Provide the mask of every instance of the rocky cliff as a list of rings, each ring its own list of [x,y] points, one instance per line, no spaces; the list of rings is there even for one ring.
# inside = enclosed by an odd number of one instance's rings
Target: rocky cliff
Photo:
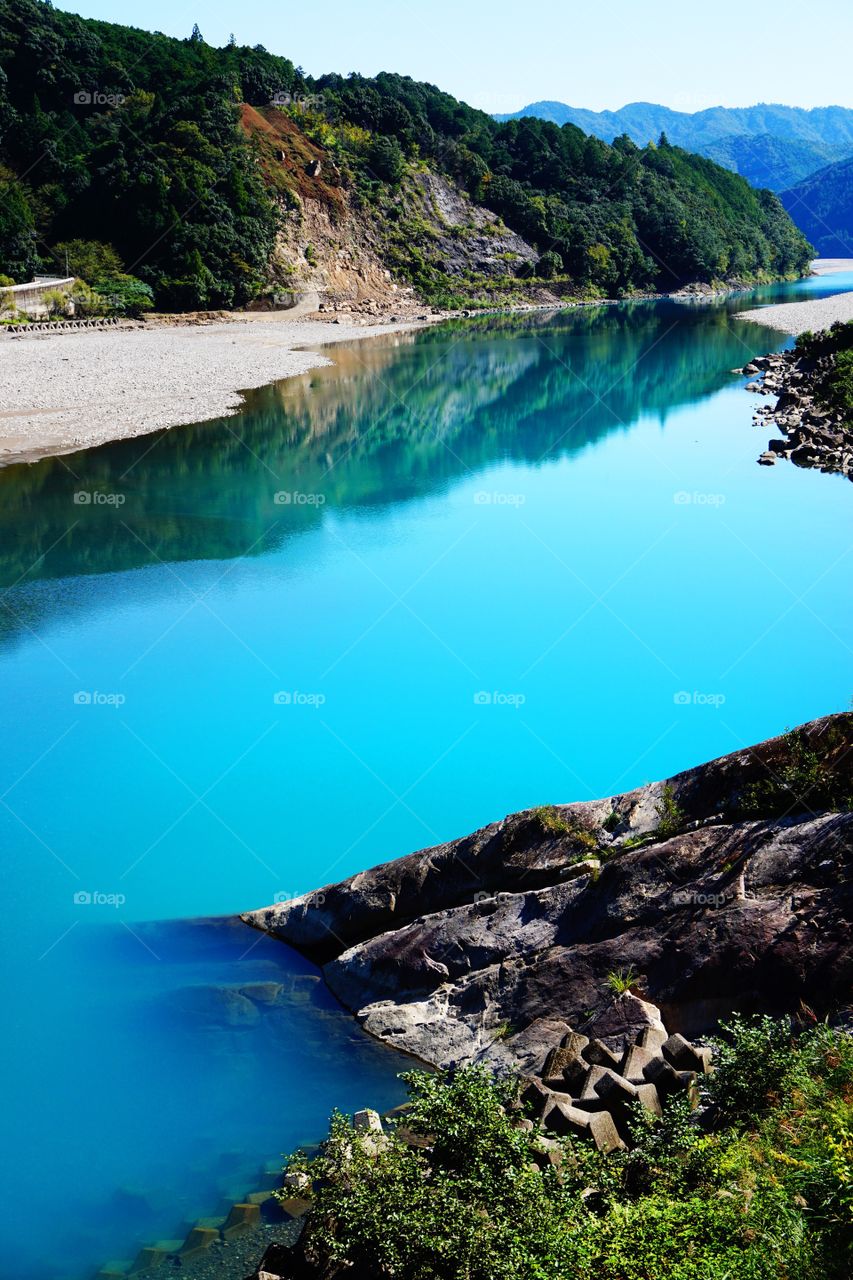
[[[368,201],[344,183],[343,176],[326,149],[306,134],[296,119],[273,107],[253,107],[243,104],[240,120],[268,187],[276,193],[281,207],[281,222],[269,271],[276,292],[318,296],[323,310],[406,315],[424,310],[423,297],[439,293],[458,296],[457,301],[488,303],[557,303],[558,299],[543,282],[530,278],[540,255],[528,242],[508,228],[498,216],[474,202],[450,177],[424,165],[406,172],[396,186]]]
[[[373,1036],[433,1064],[481,1061],[541,1074],[543,1057],[569,1032],[604,1040],[638,1028],[608,1029],[614,986],[631,986],[656,1003],[670,1033],[701,1034],[734,1009],[782,1012],[806,1003],[822,1016],[849,1002],[853,972],[851,854],[853,850],[853,714],[817,720],[785,735],[613,798],[515,813],[459,840],[408,855],[301,898],[249,913],[245,922],[279,937],[322,965],[327,984]]]

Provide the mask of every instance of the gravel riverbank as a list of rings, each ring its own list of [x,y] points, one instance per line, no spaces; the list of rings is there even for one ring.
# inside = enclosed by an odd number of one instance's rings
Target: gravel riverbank
[[[792,335],[797,335],[809,331],[816,332],[830,327],[833,323],[853,321],[853,291],[825,298],[809,299],[791,303],[776,304],[739,312],[736,319],[752,321]],[[817,261],[813,268],[818,275],[828,275],[839,272],[853,271],[853,260],[826,259]]]

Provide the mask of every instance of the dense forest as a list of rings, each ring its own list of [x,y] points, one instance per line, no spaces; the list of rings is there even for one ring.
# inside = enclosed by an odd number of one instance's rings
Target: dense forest
[[[115,278],[131,275],[152,291],[157,306],[176,309],[243,305],[264,288],[282,210],[299,202],[258,160],[256,141],[240,129],[240,103],[266,107],[274,100],[324,150],[352,208],[387,219],[395,216],[393,197],[412,170],[425,166],[447,174],[537,249],[535,265],[515,268],[541,279],[560,278],[589,293],[622,295],[641,290],[670,289],[687,281],[748,280],[800,274],[811,252],[774,195],[665,141],[639,148],[625,136],[608,145],[575,127],[526,118],[500,123],[429,85],[398,75],[306,77],[290,60],[232,42],[220,50],[207,45],[197,27],[185,41],[63,13],[44,0],[0,0],[0,274],[18,282],[38,271],[62,271]],[[411,262],[394,258],[396,272],[417,281],[418,237],[409,235]]]

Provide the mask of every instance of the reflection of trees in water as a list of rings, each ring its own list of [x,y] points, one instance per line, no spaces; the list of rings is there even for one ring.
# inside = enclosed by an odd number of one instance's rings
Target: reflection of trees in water
[[[597,307],[558,314],[493,317],[444,325],[436,330],[336,347],[333,366],[250,393],[241,416],[164,433],[153,448],[150,436],[75,455],[70,461],[78,480],[56,459],[0,471],[1,582],[116,571],[164,561],[229,558],[266,551],[321,520],[323,507],[306,503],[275,504],[275,492],[322,493],[326,507],[390,503],[426,493],[452,479],[501,459],[531,461],[570,454],[635,421],[640,413],[659,413],[708,394],[727,383],[728,370],[746,360],[743,338],[732,331],[724,306],[693,308],[670,304]],[[124,505],[74,504],[75,492],[122,493]],[[757,351],[766,340],[760,329],[750,327]]]

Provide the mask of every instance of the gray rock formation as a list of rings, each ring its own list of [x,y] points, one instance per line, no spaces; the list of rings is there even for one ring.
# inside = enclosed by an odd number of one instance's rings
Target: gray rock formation
[[[610,1078],[615,1074],[634,1089],[675,1087],[677,1073],[705,1070],[706,1056],[678,1037],[706,1032],[734,1009],[782,1012],[805,1002],[822,1014],[847,1003],[853,977],[851,854],[853,847],[853,715],[820,719],[785,736],[610,799],[516,813],[469,836],[387,863],[317,892],[245,915],[247,923],[282,939],[320,963],[329,987],[372,1035],[431,1064],[478,1061],[513,1068],[530,1077],[565,1077],[568,1111],[558,1122],[571,1125],[585,1090],[624,1089]],[[613,1000],[607,976],[631,969],[646,1000]],[[611,1074],[588,1078],[590,1068]]]
[[[771,466],[780,458],[790,459],[796,466],[843,474],[853,481],[853,430],[843,410],[830,408],[819,401],[819,381],[832,365],[833,357],[824,356],[816,360],[791,351],[756,358],[743,368],[743,374],[758,374],[760,378],[747,384],[746,390],[761,395],[777,397],[774,403],[760,406],[753,415],[755,423],[762,426],[776,426],[783,438],[770,440],[768,449],[757,458],[760,465]]]

